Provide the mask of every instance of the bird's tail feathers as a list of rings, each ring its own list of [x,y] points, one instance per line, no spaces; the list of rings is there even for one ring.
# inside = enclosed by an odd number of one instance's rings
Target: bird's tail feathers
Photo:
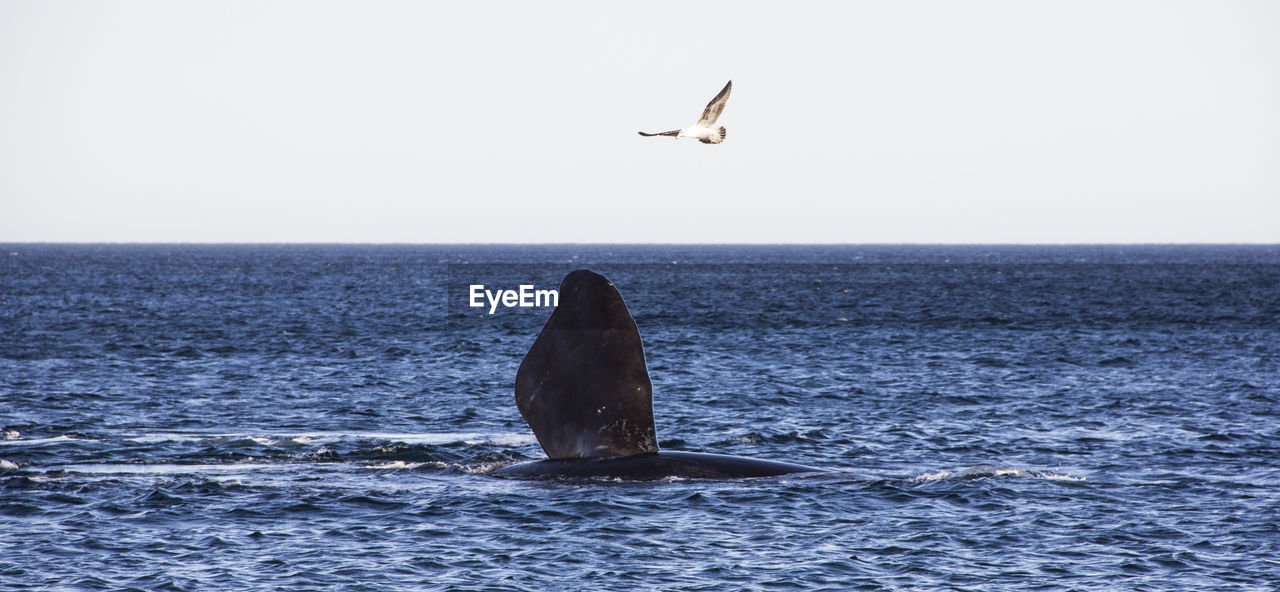
[[[722,125],[718,130],[718,134],[705,138],[700,138],[700,142],[707,144],[718,144],[724,141],[726,134],[726,128]]]

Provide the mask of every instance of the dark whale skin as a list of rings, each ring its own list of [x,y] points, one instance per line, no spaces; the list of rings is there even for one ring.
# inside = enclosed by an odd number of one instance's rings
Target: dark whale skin
[[[490,472],[492,476],[513,479],[574,479],[613,478],[627,480],[656,480],[674,477],[690,479],[732,479],[776,476],[796,473],[825,472],[820,468],[790,463],[717,454],[674,451],[661,451],[653,453],[616,457],[597,457],[566,459],[551,459],[507,465]]]
[[[515,384],[516,405],[550,459],[625,456],[658,452],[652,406],[652,391],[640,334],[620,294],[606,277],[587,270],[577,270],[567,275],[560,285],[558,304],[519,367]]]

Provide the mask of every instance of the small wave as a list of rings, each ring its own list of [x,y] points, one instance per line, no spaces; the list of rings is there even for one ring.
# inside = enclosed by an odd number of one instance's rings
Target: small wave
[[[157,433],[127,438],[126,441],[141,443],[155,443],[170,442],[193,441],[208,438],[208,435],[169,433]]]
[[[823,429],[812,429],[803,432],[799,431],[792,431],[784,433],[777,433],[769,434],[754,432],[732,437],[713,443],[713,445],[753,444],[766,443],[784,445],[798,443],[810,443],[831,439],[830,431]]]
[[[503,460],[501,461],[486,462],[469,465],[459,465],[458,467],[462,472],[470,474],[486,475],[499,468],[514,463],[510,460]]]
[[[296,446],[322,444],[356,440],[371,440],[433,445],[462,443],[467,445],[490,444],[513,446],[532,444],[537,440],[530,434],[496,434],[473,432],[413,433],[377,432],[336,432],[325,432],[249,434],[161,432],[130,437],[129,441],[141,443],[154,443],[210,440],[223,443],[249,443],[267,446]]]
[[[1097,362],[1098,365],[1102,367],[1130,367],[1136,365],[1132,359],[1124,356],[1117,356],[1103,359]]]
[[[493,444],[501,446],[521,446],[536,443],[536,438],[531,434],[511,434],[509,435],[499,435],[487,436],[482,439],[467,439],[462,442],[469,445],[488,444]]]
[[[953,480],[965,480],[1006,476],[1063,481],[1085,481],[1085,478],[1067,475],[1043,472],[1035,472],[1009,467],[1000,467],[989,465],[981,465],[954,470],[942,470],[921,474],[911,478],[907,481],[918,483]]]
[[[166,463],[162,464],[129,464],[95,463],[89,464],[63,465],[49,468],[69,473],[106,474],[196,474],[275,470],[302,470],[306,466],[297,464],[263,463],[193,464]]]
[[[6,439],[0,440],[0,446],[11,446],[40,445],[60,442],[73,441],[94,441],[90,439],[81,437],[73,437],[69,435],[62,435],[53,437],[29,439]]]
[[[1070,475],[1049,473],[1037,473],[1033,475],[1037,478],[1056,481],[1066,481],[1081,482],[1086,481],[1086,477],[1079,477]]]
[[[366,468],[384,470],[404,469],[409,470],[415,469],[429,464],[433,465],[437,465],[437,468],[444,468],[447,466],[443,463],[410,462],[397,460],[395,461],[365,465]]]

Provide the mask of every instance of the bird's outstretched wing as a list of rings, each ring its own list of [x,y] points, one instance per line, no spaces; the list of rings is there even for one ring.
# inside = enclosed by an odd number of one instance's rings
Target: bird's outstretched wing
[[[655,136],[677,136],[681,130],[674,130],[670,131],[656,133],[647,133],[642,131],[638,132],[639,135],[648,137]]]
[[[701,126],[709,127],[714,124],[724,109],[731,91],[732,85],[731,79],[726,85],[708,104],[696,125]]]

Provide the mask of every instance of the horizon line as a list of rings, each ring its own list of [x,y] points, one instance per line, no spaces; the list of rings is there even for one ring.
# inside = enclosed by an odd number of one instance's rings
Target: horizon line
[[[968,246],[983,247],[1016,247],[1039,246],[1045,247],[1094,246],[1280,246],[1280,242],[1255,242],[1249,241],[1227,242],[992,242],[772,242],[532,242],[440,242],[374,241],[370,242],[352,241],[0,241],[0,245],[112,245],[127,246],[131,245],[204,246],[218,245],[233,246],[276,246],[339,245],[362,246],[508,246],[512,247],[535,246],[720,246],[771,247],[805,247],[862,246],[867,247],[890,246],[925,246],[948,247]]]

